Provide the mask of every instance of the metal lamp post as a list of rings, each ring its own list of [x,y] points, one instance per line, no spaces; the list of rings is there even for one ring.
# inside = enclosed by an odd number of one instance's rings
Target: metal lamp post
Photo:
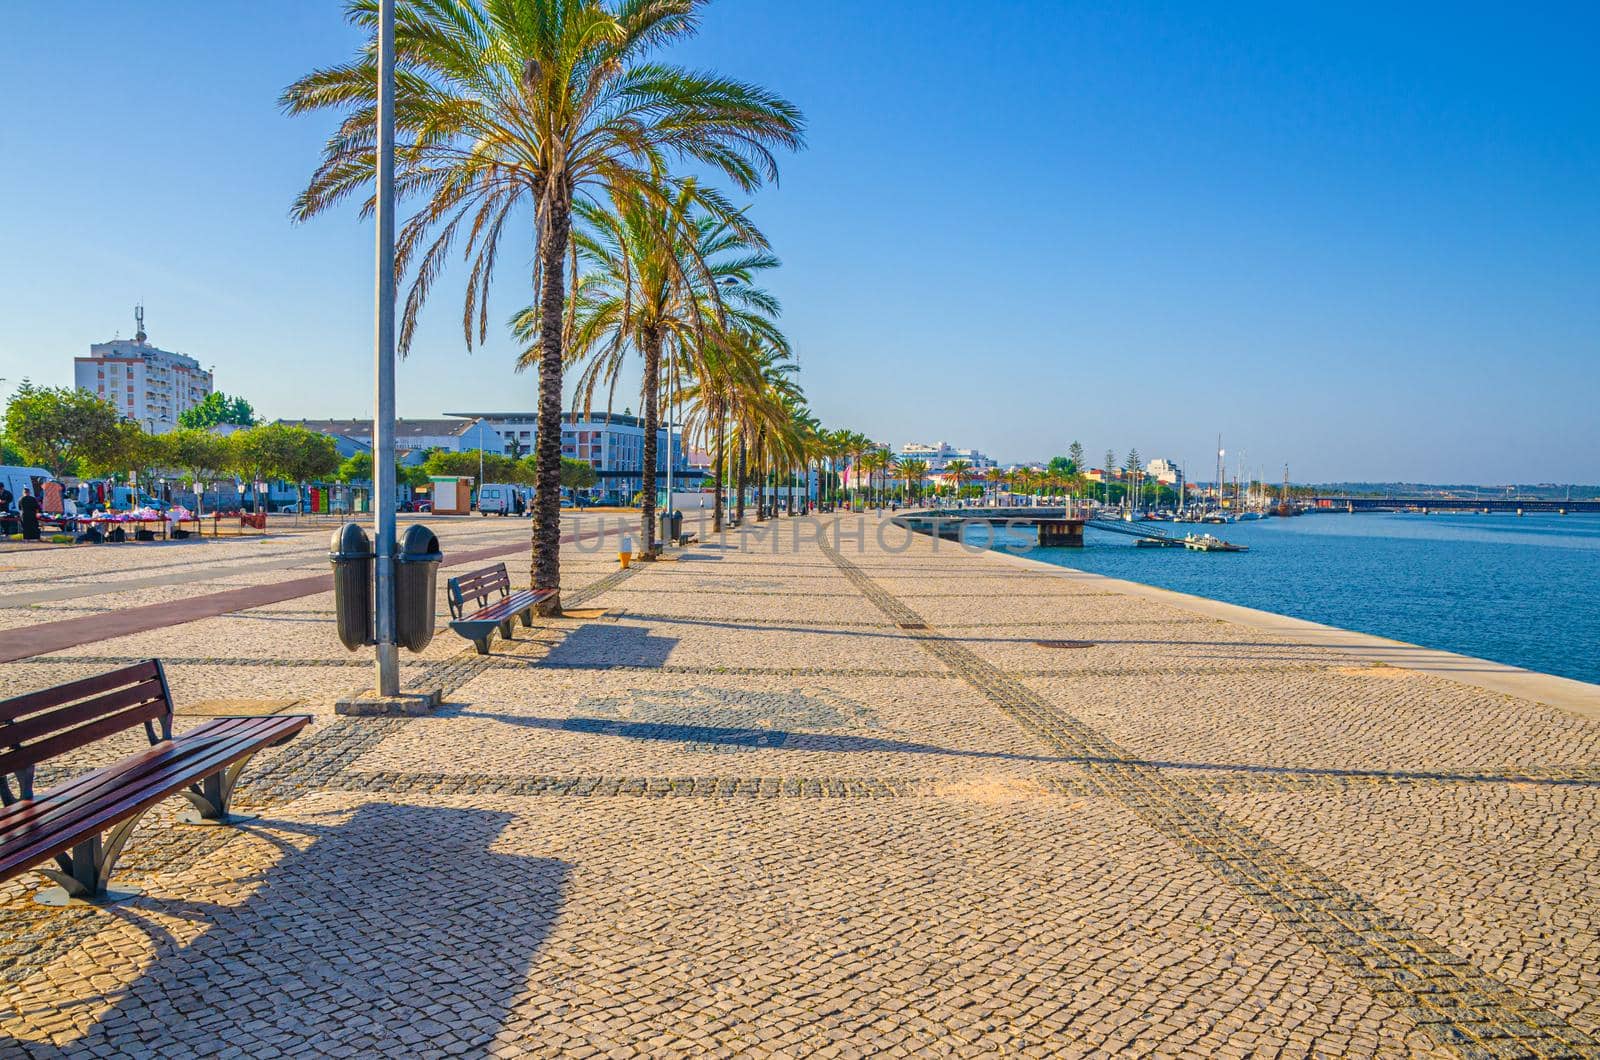
[[[394,417],[395,413],[395,368],[394,187],[395,93],[394,0],[381,0],[379,29],[376,248],[374,481],[375,505],[375,624],[377,693],[388,698],[399,694],[398,646],[396,641],[394,564],[396,530]]]

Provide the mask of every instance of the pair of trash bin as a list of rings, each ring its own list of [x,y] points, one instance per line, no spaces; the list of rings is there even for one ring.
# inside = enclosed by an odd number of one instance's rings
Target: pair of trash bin
[[[667,545],[677,545],[682,535],[683,514],[680,510],[660,512],[658,516],[658,538]]]
[[[395,643],[413,652],[423,651],[434,636],[436,575],[442,555],[436,535],[423,525],[412,525],[401,535],[393,561],[395,592]],[[330,560],[334,569],[335,607],[339,640],[351,651],[375,643],[375,551],[370,537],[360,523],[346,523],[334,533],[330,548]]]

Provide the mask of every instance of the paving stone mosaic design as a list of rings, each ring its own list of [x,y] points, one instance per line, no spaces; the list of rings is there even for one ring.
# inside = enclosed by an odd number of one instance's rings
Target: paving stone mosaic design
[[[1134,757],[952,640],[926,627],[921,616],[854,567],[839,551],[823,543],[822,550],[864,594],[944,664],[984,691],[1000,708],[1062,750],[1082,757],[1102,791],[1114,796],[1305,941],[1346,967],[1375,996],[1411,1019],[1437,1044],[1470,1055],[1497,1056],[1506,1051],[1542,1057],[1594,1052],[1600,1045],[1595,1039],[1333,880],[1238,823],[1178,781],[1134,761]]]
[[[7,671],[32,687],[160,653],[186,700],[302,695],[316,722],[290,745],[261,754],[243,777],[235,805],[260,817],[238,829],[177,828],[167,805],[141,822],[117,875],[146,893],[108,910],[45,908],[30,901],[37,879],[0,885],[0,1057],[165,1056],[1185,1056],[1600,1056],[1599,726],[1551,708],[1409,671],[1379,672],[1312,645],[1186,612],[1093,581],[915,542],[898,555],[866,543],[825,538],[775,556],[733,534],[681,562],[632,566],[564,550],[567,609],[602,608],[605,616],[543,620],[483,657],[445,631],[404,669],[407,682],[447,688],[446,707],[423,719],[336,718],[329,704],[369,662],[332,646],[324,595],[63,652]],[[39,776],[45,786],[138,748],[143,737],[76,755]],[[525,537],[525,527],[473,521],[462,532]],[[1046,651],[1038,640],[1093,639],[1084,651]]]

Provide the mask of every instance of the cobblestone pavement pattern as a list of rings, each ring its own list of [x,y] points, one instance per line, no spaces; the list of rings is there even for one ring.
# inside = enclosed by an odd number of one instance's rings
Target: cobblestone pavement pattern
[[[174,828],[171,807],[145,818],[118,871],[145,894],[107,909],[49,910],[31,901],[37,878],[0,886],[0,1055],[714,1055],[1596,1056],[1600,1023],[1599,724],[1542,704],[1395,667],[1352,665],[1349,656],[1080,577],[826,516],[748,530],[624,572],[595,546],[564,549],[567,616],[542,620],[480,657],[446,631],[405,669],[408,683],[444,686],[448,704],[430,718],[335,718],[331,701],[367,675],[334,641],[328,596],[310,597],[8,664],[8,684],[24,691],[154,654],[168,659],[183,727],[221,700],[291,698],[318,720],[296,743],[258,757],[237,796],[259,819],[236,830]],[[245,566],[231,579],[211,552],[199,561],[216,584],[301,575],[316,565],[233,546]],[[447,523],[444,547],[483,547],[526,527]],[[7,557],[17,593],[59,589],[31,556]],[[136,745],[112,741],[51,771],[45,783]],[[63,592],[61,605],[117,606]],[[1051,639],[1093,642],[1073,651],[1039,645]]]

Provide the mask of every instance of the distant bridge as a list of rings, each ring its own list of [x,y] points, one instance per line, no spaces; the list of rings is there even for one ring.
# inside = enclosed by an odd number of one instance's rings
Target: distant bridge
[[[982,507],[911,511],[899,515],[894,521],[911,529],[949,539],[962,540],[962,529],[967,523],[980,522],[1010,527],[1035,526],[1040,546],[1065,547],[1082,547],[1084,527],[1137,537],[1169,537],[1168,532],[1149,524],[1124,522],[1106,517],[1095,518],[1087,506],[1056,506]]]
[[[1528,499],[1426,496],[1414,497],[1313,497],[1310,502],[1313,510],[1323,511],[1374,512],[1411,511],[1434,512],[1466,512],[1477,511],[1522,513],[1533,512],[1566,514],[1579,513],[1600,513],[1600,500]]]

